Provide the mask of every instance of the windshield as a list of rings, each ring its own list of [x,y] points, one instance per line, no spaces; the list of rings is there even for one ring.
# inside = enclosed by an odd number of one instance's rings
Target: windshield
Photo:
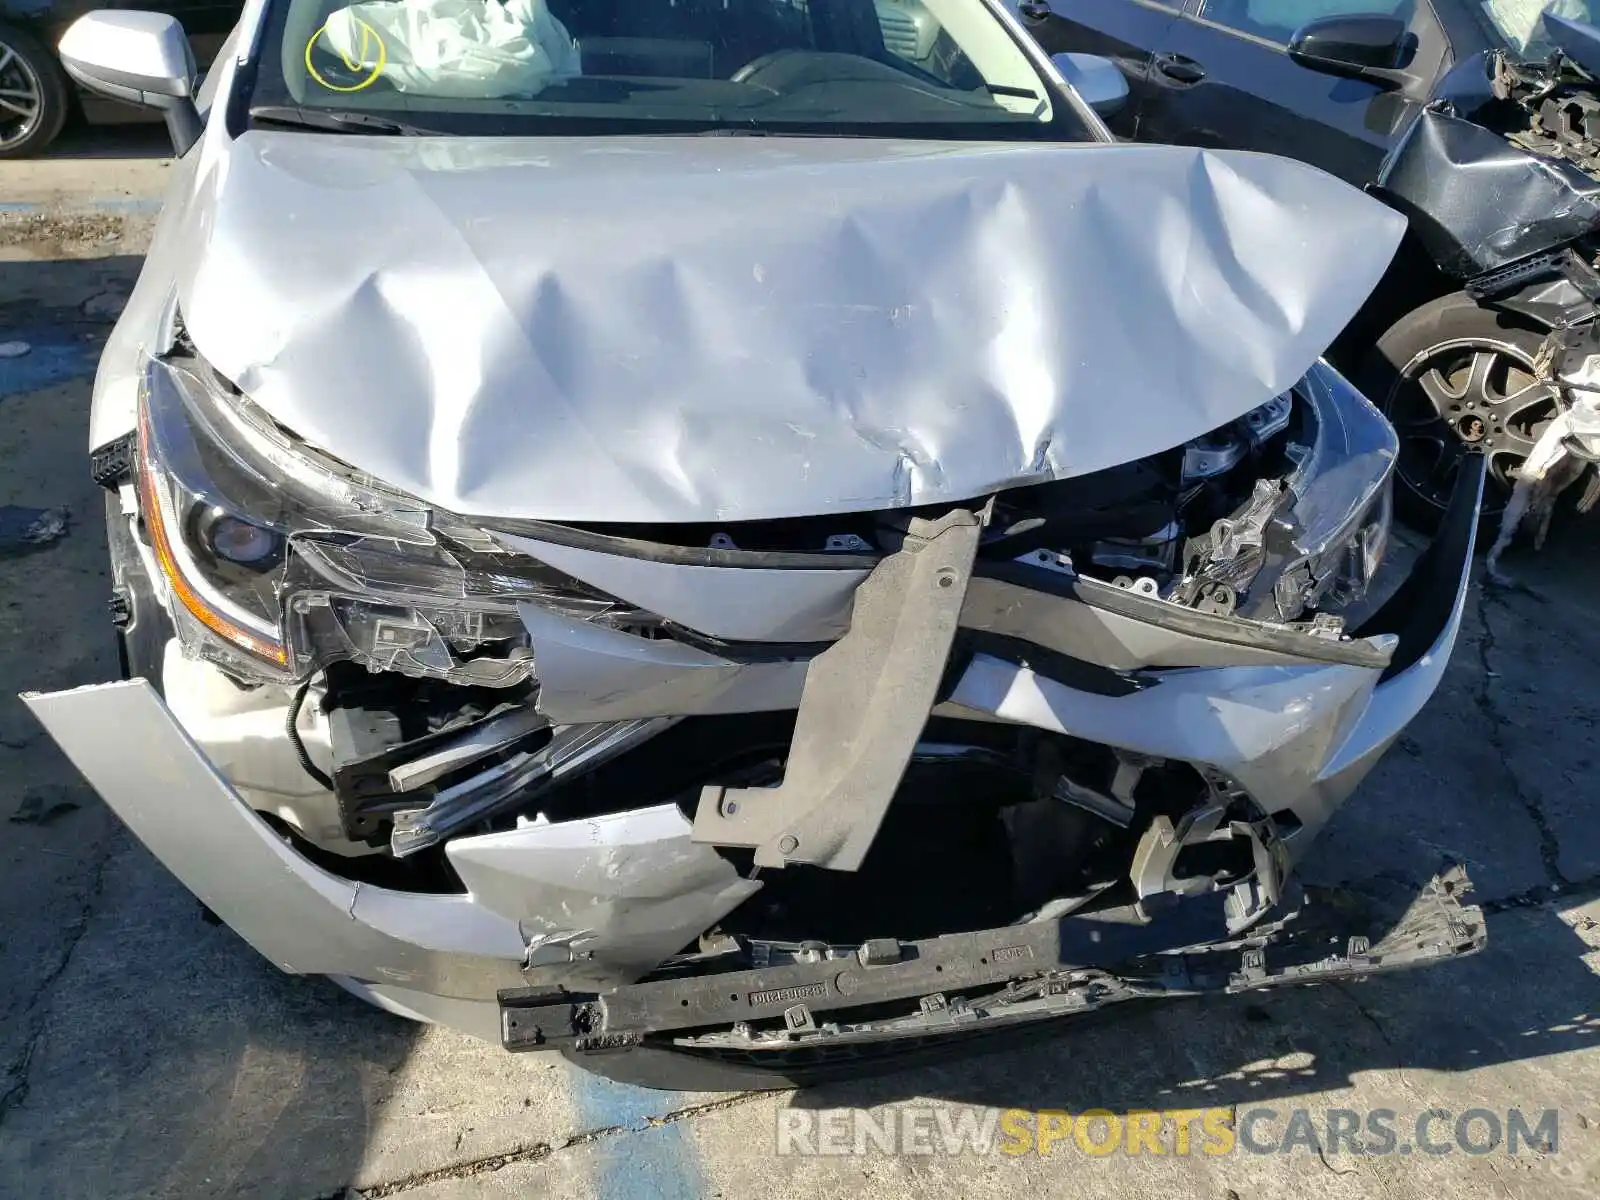
[[[250,105],[257,123],[343,119],[353,131],[393,122],[388,131],[475,133],[787,133],[941,137],[1093,139],[1084,121],[1051,90],[1005,25],[979,0],[361,0],[280,0],[271,7]]]
[[[1543,25],[1542,17],[1545,11],[1588,24],[1595,24],[1600,15],[1587,0],[1483,0],[1481,10],[1493,29],[1509,48],[1521,56],[1531,58],[1542,57],[1557,47]]]

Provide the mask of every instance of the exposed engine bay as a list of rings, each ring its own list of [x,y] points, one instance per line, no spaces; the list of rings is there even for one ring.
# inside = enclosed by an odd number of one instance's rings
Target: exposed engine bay
[[[290,636],[263,656],[241,655],[206,608],[175,607],[183,647],[245,688],[295,678],[287,728],[306,773],[327,791],[273,808],[295,835],[343,856],[375,850],[390,859],[382,878],[450,879],[440,848],[449,836],[672,802],[691,812],[698,786],[771,786],[782,780],[806,658],[826,645],[831,622],[817,613],[775,637],[647,610],[582,578],[492,539],[541,536],[592,539],[634,555],[765,564],[803,561],[839,582],[830,632],[848,630],[849,586],[947,514],[916,510],[697,526],[505,526],[493,531],[434,516],[431,547],[379,537],[382,521],[402,523],[410,516],[370,505],[367,531],[287,530],[252,503],[247,460],[236,445],[231,458],[205,422],[222,410],[196,400],[218,378],[182,347],[150,392],[138,447],[149,510],[170,514],[146,535],[157,558],[193,555],[222,595],[235,598],[236,630],[282,606]],[[1099,582],[1164,605],[1348,646],[1343,611],[1362,597],[1381,560],[1389,524],[1390,437],[1386,425],[1341,418],[1324,381],[1311,377],[1298,388],[1173,451],[1079,478],[1000,492],[974,517],[972,562]],[[1003,725],[935,721],[918,741],[890,811],[941,804],[970,826],[968,838],[933,837],[959,858],[990,846],[996,886],[979,888],[985,920],[1105,887],[1108,867],[1090,865],[1102,848],[1108,864],[1131,853],[1127,832],[1204,807],[1218,811],[1210,877],[1231,882],[1250,876],[1258,849],[1228,832],[1234,822],[1259,822],[1267,814],[1190,767]],[[612,635],[717,655],[790,676],[792,699],[779,693],[758,712],[643,711],[612,721],[572,721],[550,678],[540,690],[541,649],[517,605],[545,604]],[[1002,619],[961,633],[963,648],[1033,661],[1052,653],[1059,672],[1114,694],[1141,686],[1133,673],[1084,665],[1026,642]],[[944,877],[925,870],[933,845],[916,848],[923,816],[904,819],[903,862],[884,883],[856,881],[884,893],[870,904],[834,881],[813,890],[848,910],[876,912],[896,893],[913,909],[926,904],[905,879]],[[265,486],[271,451],[314,457],[230,393],[233,414],[256,423],[261,505],[283,505]],[[159,461],[192,462],[208,479],[158,495]],[[327,770],[305,750],[304,719],[327,744]],[[471,603],[407,604],[423,586]],[[782,907],[769,885],[761,904]],[[324,459],[330,478],[349,473]]]
[[[1493,55],[1491,89],[1495,99],[1505,104],[1501,119],[1490,127],[1499,128],[1508,141],[1532,153],[1568,161],[1591,175],[1600,174],[1600,97],[1595,96],[1596,80],[1578,61],[1559,53],[1542,62],[1520,61],[1504,52]]]

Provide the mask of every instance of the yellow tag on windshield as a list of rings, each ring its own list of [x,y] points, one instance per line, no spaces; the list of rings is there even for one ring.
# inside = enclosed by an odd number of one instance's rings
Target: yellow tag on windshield
[[[369,23],[356,17],[346,17],[353,25],[358,36],[353,47],[346,48],[334,45],[330,39],[323,42],[324,48],[338,58],[351,75],[349,80],[332,81],[319,71],[313,62],[313,51],[320,39],[324,39],[327,33],[327,24],[320,27],[307,43],[304,56],[306,69],[311,79],[324,88],[336,92],[346,93],[360,91],[377,81],[387,61],[387,49],[382,37]]]

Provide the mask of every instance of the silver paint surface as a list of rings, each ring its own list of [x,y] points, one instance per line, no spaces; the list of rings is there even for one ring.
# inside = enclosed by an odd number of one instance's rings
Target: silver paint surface
[[[550,824],[530,824],[515,829],[451,841],[445,848],[451,863],[478,904],[517,921],[536,956],[543,947],[550,962],[545,974],[566,984],[604,984],[639,978],[763,887],[761,880],[745,879],[712,848],[691,843],[689,822],[672,804]],[[537,967],[529,982],[538,982]]]
[[[868,568],[806,569],[725,568],[629,557],[502,532],[494,535],[504,546],[530,555],[611,595],[622,597],[645,610],[721,640],[803,643],[836,640],[849,630],[853,592],[868,573]]]
[[[349,882],[309,862],[255,814],[208,762],[145,680],[136,679],[54,693],[23,695],[24,703],[127,827],[177,878],[253,947],[285,972],[346,974],[443,995],[473,997],[519,983],[524,942],[514,921],[473,904],[470,897],[397,892]]]
[[[518,611],[532,639],[539,684],[537,709],[556,724],[578,724],[656,716],[773,711],[797,708],[804,683],[809,660],[737,662],[675,640],[646,638],[595,623],[581,621],[536,604],[521,604]]]
[[[278,421],[356,468],[437,506],[477,516],[658,523],[810,515],[970,498],[1004,486],[1084,474],[1166,449],[1240,416],[1295,383],[1364,300],[1390,259],[1404,224],[1389,210],[1313,169],[1281,159],[1171,147],[945,144],[846,139],[391,139],[251,132],[231,143],[216,130],[179,171],[147,270],[96,384],[96,436],[127,428],[139,354],[171,338],[171,280],[199,351]],[[27,698],[54,738],[135,833],[221,917],[285,970],[332,973],[358,994],[492,1037],[495,989],[519,983],[530,944],[550,980],[617,980],[647,970],[759,887],[689,836],[678,810],[648,809],[451,841],[448,851],[471,894],[439,897],[350,884],[295,853],[250,810],[143,682]],[[1063,627],[1117,666],[1187,667],[1131,698],[1076,693],[980,655],[963,674],[950,715],[1017,721],[1228,766],[1314,829],[1354,785],[1435,687],[1455,629],[1412,670],[1374,688],[1378,671],[1211,644],[1063,601]],[[540,708],[559,722],[794,707],[806,662],[745,662],[524,606],[541,682]],[[745,596],[711,595],[693,569],[567,561],[565,569],[714,636],[764,641],[837,636],[855,580],[847,570],[773,601],[793,572],[751,572]],[[990,595],[976,623],[1028,623],[1007,597]]]
[[[190,195],[194,224],[175,264],[183,316],[198,349],[280,423],[359,469],[436,505],[473,516],[647,522],[753,519],[968,499],[1000,487],[1088,473],[1181,444],[1280,394],[1307,370],[1375,286],[1401,237],[1403,218],[1322,172],[1281,158],[1179,147],[767,138],[410,139],[250,132],[229,144]]]

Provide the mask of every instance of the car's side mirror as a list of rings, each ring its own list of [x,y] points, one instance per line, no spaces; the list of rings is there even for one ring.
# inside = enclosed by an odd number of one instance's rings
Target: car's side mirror
[[[108,97],[160,111],[165,119],[176,153],[182,154],[199,138],[202,127],[194,100],[196,68],[192,50],[179,20],[165,13],[124,10],[99,10],[80,17],[64,32],[57,49],[68,76],[90,90]]]
[[[1059,53],[1051,56],[1052,62],[1063,77],[1097,114],[1104,118],[1112,115],[1124,107],[1128,99],[1129,91],[1127,80],[1112,60],[1099,56],[1076,53]]]
[[[1404,81],[1403,69],[1415,53],[1415,40],[1401,18],[1374,13],[1325,17],[1309,22],[1293,33],[1288,45],[1288,55],[1299,65],[1322,73],[1365,80],[1389,86],[1400,86]]]

